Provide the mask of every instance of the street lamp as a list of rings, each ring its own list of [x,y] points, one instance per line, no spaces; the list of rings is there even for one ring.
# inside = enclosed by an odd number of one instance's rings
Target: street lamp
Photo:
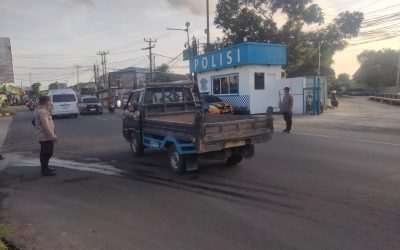
[[[187,49],[189,53],[189,55],[191,54],[190,47],[191,47],[190,44],[190,39],[189,32],[190,22],[187,22],[185,23],[186,29],[172,28],[167,28],[167,30],[174,30],[183,31],[187,33],[187,44],[186,42],[185,47],[187,47]],[[190,78],[193,82],[193,77],[191,73],[190,74]]]
[[[186,44],[189,49],[190,49],[190,39],[189,32],[190,22],[187,22],[185,23],[186,29],[172,28],[167,28],[167,30],[175,30],[187,32],[187,44]]]

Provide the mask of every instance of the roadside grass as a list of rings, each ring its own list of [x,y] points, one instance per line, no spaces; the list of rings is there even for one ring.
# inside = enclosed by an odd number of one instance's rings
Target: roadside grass
[[[12,233],[12,229],[10,225],[4,224],[0,224],[0,250],[4,250],[13,249],[7,247],[6,244],[3,239],[8,236],[8,235]]]

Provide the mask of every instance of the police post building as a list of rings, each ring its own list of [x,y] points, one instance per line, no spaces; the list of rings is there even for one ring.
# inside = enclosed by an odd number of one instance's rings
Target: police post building
[[[231,47],[208,53],[191,58],[190,63],[190,69],[192,73],[197,73],[197,77],[199,88],[201,94],[209,94],[217,96],[226,101],[236,108],[245,108],[249,110],[251,114],[265,113],[268,106],[279,107],[279,94],[275,80],[281,79],[282,65],[286,65],[286,46],[277,44],[245,42]]]

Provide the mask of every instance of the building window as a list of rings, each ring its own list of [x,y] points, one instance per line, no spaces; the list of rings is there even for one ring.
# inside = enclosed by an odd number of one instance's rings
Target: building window
[[[238,75],[236,74],[231,74],[233,75],[228,75],[213,77],[213,82],[212,80],[213,88],[213,94],[216,95],[227,95],[238,94],[239,92],[239,86]]]
[[[254,79],[255,85],[255,90],[264,90],[265,88],[265,74],[263,73],[255,73]]]
[[[221,78],[213,78],[213,94],[221,94]]]

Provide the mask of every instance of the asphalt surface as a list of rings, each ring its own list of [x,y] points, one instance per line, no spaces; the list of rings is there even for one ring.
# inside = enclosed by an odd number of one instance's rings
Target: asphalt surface
[[[57,168],[57,177],[45,178],[39,177],[38,145],[30,120],[32,113],[20,107],[11,124],[3,149],[7,160],[0,163],[5,169],[0,172],[0,223],[12,224],[14,231],[10,239],[25,249],[400,249],[400,108],[369,102],[362,98],[342,99],[338,109],[328,110],[320,117],[301,116],[294,118],[294,129],[292,134],[275,133],[272,143],[257,145],[255,157],[235,167],[228,167],[217,161],[203,161],[198,172],[177,176],[170,173],[165,164],[165,152],[147,151],[142,158],[134,158],[121,135],[120,114],[105,114],[101,116],[81,116],[77,119],[57,119],[55,123],[60,140],[55,149],[55,159],[50,163]],[[283,129],[282,119],[277,117],[276,130]]]

